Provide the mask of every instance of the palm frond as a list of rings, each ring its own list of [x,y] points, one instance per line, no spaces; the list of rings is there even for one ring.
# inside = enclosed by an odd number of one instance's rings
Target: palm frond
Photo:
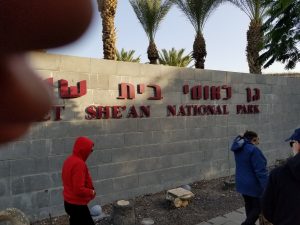
[[[172,50],[167,51],[166,49],[162,49],[159,53],[159,60],[160,64],[172,66],[185,67],[186,67],[191,63],[192,59],[191,54],[185,55],[183,55],[185,50],[186,49],[181,49],[177,51],[175,48],[170,49]]]
[[[117,61],[134,62],[140,62],[140,56],[136,58],[134,58],[134,56],[135,50],[131,50],[127,51],[123,48],[122,48],[120,53],[117,49],[116,52]]]
[[[173,1],[178,7],[187,17],[193,26],[196,32],[197,33],[202,31],[207,20],[213,11],[215,11],[218,6],[222,3],[226,1],[222,0],[205,0],[199,1],[201,0],[173,0]]]
[[[150,41],[153,41],[160,24],[170,9],[172,5],[172,4],[171,0],[129,0],[130,3],[138,19],[146,33]]]
[[[266,16],[267,6],[265,5],[263,0],[229,0],[229,2],[230,2],[236,6],[246,14],[250,19],[251,20],[257,20],[261,19],[261,20]]]

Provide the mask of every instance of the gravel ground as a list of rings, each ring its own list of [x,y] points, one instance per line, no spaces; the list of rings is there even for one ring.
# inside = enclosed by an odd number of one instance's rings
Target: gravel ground
[[[195,196],[188,206],[184,208],[176,208],[169,204],[165,199],[165,191],[153,194],[149,194],[137,197],[131,200],[134,202],[137,222],[137,225],[141,224],[140,221],[144,218],[152,218],[157,225],[194,225],[204,221],[208,220],[217,216],[225,214],[243,206],[243,202],[241,196],[235,192],[234,188],[230,188],[226,190],[223,189],[224,181],[229,179],[227,178],[220,178],[212,180],[196,182],[190,185]],[[69,225],[68,220],[66,216],[62,216],[57,218],[47,219],[33,223],[33,225]],[[111,225],[112,223],[109,217],[100,221],[95,225]],[[103,206],[103,211],[110,215],[112,211],[112,204]]]

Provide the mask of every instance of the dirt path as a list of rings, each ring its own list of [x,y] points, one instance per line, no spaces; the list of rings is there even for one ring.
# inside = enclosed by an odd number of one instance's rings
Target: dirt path
[[[243,206],[243,202],[241,196],[232,188],[228,190],[223,190],[223,183],[226,178],[215,179],[215,180],[195,182],[196,183],[191,184],[192,190],[191,190],[195,195],[195,197],[187,207],[183,208],[175,208],[169,205],[165,198],[165,192],[161,192],[154,194],[141,196],[133,199],[135,205],[136,217],[139,222],[144,218],[149,217],[153,219],[156,225],[194,225],[204,221],[208,220],[217,216],[225,214]],[[68,225],[67,217],[63,216],[52,219],[52,224],[59,225]],[[110,215],[112,211],[112,206],[110,204],[103,207],[103,211]],[[110,219],[105,219],[97,223],[97,225],[112,225]],[[34,223],[33,225],[51,225],[49,219]]]

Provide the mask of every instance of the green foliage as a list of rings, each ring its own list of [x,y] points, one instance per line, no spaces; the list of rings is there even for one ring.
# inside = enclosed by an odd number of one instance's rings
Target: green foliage
[[[117,61],[134,62],[140,62],[140,56],[136,58],[133,57],[135,56],[133,56],[135,52],[135,50],[124,51],[126,50],[123,48],[122,48],[120,53],[117,49],[116,52]]]
[[[268,12],[268,20],[264,24],[264,30],[266,31],[265,42],[265,46],[263,52],[260,57],[261,62],[263,63],[263,67],[266,68],[273,64],[276,61],[278,61],[285,64],[285,69],[293,69],[300,60],[299,42],[300,42],[300,0],[280,0],[274,1],[268,0],[267,4],[270,8]]]
[[[159,25],[170,9],[173,3],[169,0],[129,0],[130,3],[136,15],[147,35],[149,39],[149,41],[154,41],[154,38],[157,31],[159,27]]]
[[[193,26],[197,34],[198,33],[202,33],[205,23],[209,17],[216,9],[221,3],[225,2],[225,0],[172,0],[187,17]]]
[[[159,60],[160,64],[172,66],[182,67],[186,67],[191,63],[192,59],[191,55],[190,54],[186,55],[183,55],[185,50],[186,49],[181,49],[178,51],[174,48],[170,49],[172,50],[167,51],[166,49],[162,49],[161,53],[160,51],[159,54]]]
[[[250,20],[254,20],[258,21],[263,19],[265,17],[267,9],[267,7],[264,3],[264,0],[228,0],[235,5],[243,11],[250,19]]]

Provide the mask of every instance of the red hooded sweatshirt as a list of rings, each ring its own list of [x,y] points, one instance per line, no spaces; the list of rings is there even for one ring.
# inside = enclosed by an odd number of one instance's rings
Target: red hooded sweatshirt
[[[63,191],[64,200],[69,203],[77,205],[87,205],[89,201],[91,201],[94,197],[94,187],[87,166],[85,162],[90,154],[94,145],[94,143],[89,139],[85,137],[79,137],[76,141],[73,148],[73,154],[66,159],[63,165],[62,174],[62,178],[64,190]]]

